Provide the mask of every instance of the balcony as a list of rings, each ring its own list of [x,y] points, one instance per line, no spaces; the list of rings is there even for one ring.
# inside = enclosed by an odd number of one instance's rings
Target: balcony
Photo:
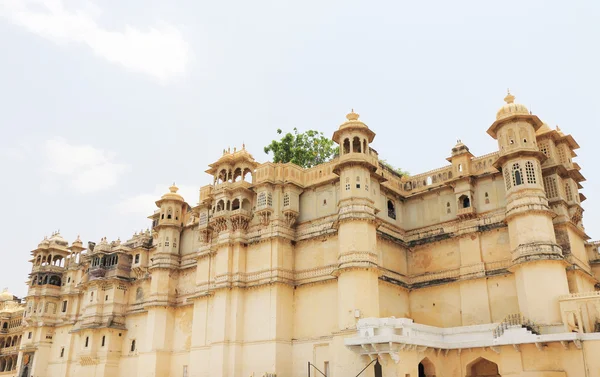
[[[476,217],[476,213],[473,207],[468,207],[466,208],[459,208],[457,212],[457,217],[461,219],[467,219]]]
[[[582,292],[569,294],[559,297],[559,301],[563,322],[567,326],[567,330],[571,332],[585,333],[600,332],[600,316],[596,310],[588,310],[593,307],[597,308],[600,307],[600,291],[592,291],[590,292]]]
[[[17,346],[8,347],[4,348],[0,348],[0,355],[4,356],[6,355],[10,355],[17,354],[19,349],[19,346],[15,345]]]

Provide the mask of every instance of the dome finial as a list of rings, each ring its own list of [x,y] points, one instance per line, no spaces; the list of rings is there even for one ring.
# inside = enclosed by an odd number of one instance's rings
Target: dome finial
[[[511,94],[509,89],[507,89],[507,95],[504,99],[504,101],[508,104],[514,103],[515,97]]]
[[[176,183],[174,181],[173,184],[170,188],[169,186],[169,189],[171,193],[176,193],[178,191],[178,187],[174,184]]]
[[[353,121],[358,120],[359,116],[359,114],[355,113],[353,108],[352,108],[350,113],[346,115],[347,120],[349,121]]]

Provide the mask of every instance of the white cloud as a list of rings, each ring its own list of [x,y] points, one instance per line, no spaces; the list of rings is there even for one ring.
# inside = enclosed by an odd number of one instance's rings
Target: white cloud
[[[105,29],[96,22],[101,10],[90,2],[80,3],[79,9],[74,10],[66,9],[64,0],[0,0],[0,15],[33,33],[59,44],[76,43],[86,45],[97,55],[113,63],[119,64],[130,70],[140,72],[156,78],[164,83],[185,73],[190,57],[190,47],[176,27],[163,22],[147,30],[142,30],[126,25],[122,31],[113,31]]]
[[[67,181],[70,188],[74,191],[80,193],[90,193],[100,191],[115,186],[120,176],[128,170],[130,166],[113,161],[116,155],[112,152],[95,148],[88,145],[77,145],[69,144],[64,138],[54,138],[45,142],[44,149],[45,164],[44,169],[46,180],[42,185],[43,191],[53,191],[59,188],[61,182]]]
[[[124,215],[134,214],[135,215],[143,215],[147,216],[153,213],[157,209],[155,202],[163,195],[169,191],[170,184],[160,184],[155,187],[152,193],[144,193],[131,197],[125,199],[115,205],[115,208],[119,214]],[[189,205],[194,206],[197,204],[199,197],[199,187],[188,185],[176,185],[179,189],[178,192]]]

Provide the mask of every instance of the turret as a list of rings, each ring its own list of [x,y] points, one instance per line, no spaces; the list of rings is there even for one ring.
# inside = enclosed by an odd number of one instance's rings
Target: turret
[[[469,218],[475,216],[474,195],[475,190],[474,181],[471,177],[472,170],[471,161],[474,156],[470,152],[468,147],[460,140],[457,140],[457,144],[452,149],[451,156],[446,160],[452,163],[452,171],[456,179],[454,188],[457,206],[457,216],[460,218]]]
[[[154,229],[157,233],[157,239],[156,254],[166,254],[179,255],[180,234],[183,224],[183,212],[186,207],[182,196],[177,193],[178,188],[174,184],[169,188],[169,192],[163,195],[160,200],[155,202],[160,211],[158,222]]]
[[[379,317],[378,258],[376,240],[376,213],[375,198],[372,187],[372,182],[378,182],[375,173],[378,166],[378,159],[369,146],[376,134],[357,118],[360,116],[353,111],[346,116],[346,120],[333,135],[333,140],[340,145],[340,155],[333,171],[340,176],[340,197],[338,201],[338,252],[337,269],[333,272],[338,278],[338,325],[340,330],[353,328],[360,317]]]
[[[338,161],[334,168],[334,172],[340,176],[340,202],[352,198],[361,198],[373,201],[372,191],[370,191],[370,182],[373,174],[378,168],[378,159],[376,154],[371,151],[370,145],[376,134],[368,128],[363,122],[359,120],[359,115],[353,111],[346,116],[347,120],[334,133],[332,139],[339,144],[340,153]]]
[[[557,299],[560,295],[569,293],[562,250],[557,244],[552,221],[553,214],[549,207],[542,181],[541,166],[547,157],[537,148],[535,133],[543,125],[539,118],[529,112],[525,106],[514,103],[515,97],[509,93],[505,98],[506,104],[498,111],[496,120],[488,130],[489,135],[497,139],[500,153],[495,166],[502,170],[507,194],[506,221],[508,225],[513,266],[517,285],[518,302],[522,313],[530,319],[541,324],[558,324],[561,320]]]

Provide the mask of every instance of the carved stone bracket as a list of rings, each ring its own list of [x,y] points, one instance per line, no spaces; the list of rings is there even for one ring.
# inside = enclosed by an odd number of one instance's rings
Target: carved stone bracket
[[[265,208],[267,209],[260,210],[256,212],[259,218],[261,225],[266,226],[270,223],[272,211],[273,210],[269,208]]]
[[[286,223],[288,227],[292,227],[295,223],[297,219],[298,215],[298,212],[290,210],[285,210],[284,213]]]
[[[248,216],[240,215],[234,215],[232,216],[231,217],[231,222],[232,230],[235,231],[241,230],[244,231],[248,229],[248,224],[249,226],[250,219]]]

